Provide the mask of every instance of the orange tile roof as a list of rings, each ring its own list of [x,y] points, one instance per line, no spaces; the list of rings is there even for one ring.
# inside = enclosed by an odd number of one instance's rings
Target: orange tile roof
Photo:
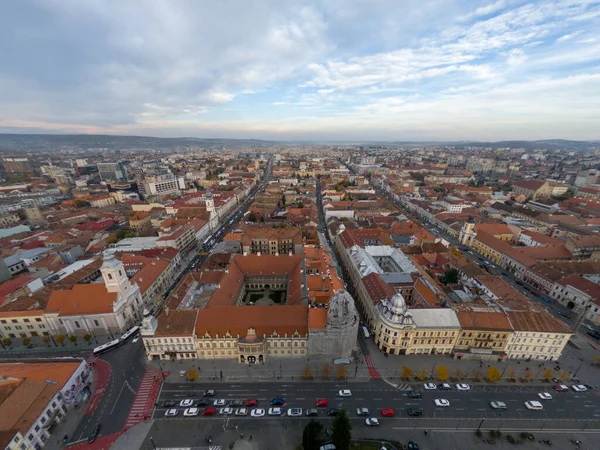
[[[478,311],[462,310],[456,312],[462,329],[477,330],[511,331],[512,329],[510,322],[504,313],[500,312],[490,312]]]
[[[195,327],[198,310],[174,310],[165,309],[157,318],[158,325],[154,337],[187,336],[193,336],[195,331]]]
[[[557,319],[552,316],[546,310],[539,310],[535,314],[529,311],[509,311],[506,313],[514,331],[519,331],[539,332],[560,333],[571,333],[571,330],[562,321]]]
[[[309,326],[310,330],[325,329],[327,324],[328,309],[324,308],[309,308]]]
[[[258,337],[265,335],[270,336],[275,329],[278,334],[291,336],[296,330],[302,336],[306,336],[308,332],[308,306],[299,305],[293,306],[288,305],[282,306],[255,306],[241,307],[234,306],[222,307],[210,307],[199,311],[196,323],[196,335],[201,338],[207,332],[212,336],[224,336],[228,330],[232,336],[246,336],[249,328],[255,329]]]
[[[112,305],[117,299],[117,293],[109,293],[104,284],[79,284],[74,286],[69,290],[59,290],[52,292],[45,312],[57,312],[61,317],[72,315],[113,313],[113,309]]]

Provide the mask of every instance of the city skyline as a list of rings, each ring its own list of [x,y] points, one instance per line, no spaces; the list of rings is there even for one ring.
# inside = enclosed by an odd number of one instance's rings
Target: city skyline
[[[188,2],[24,2],[4,4],[0,16],[0,47],[5,56],[0,65],[0,132],[74,133],[241,138],[273,140],[423,140],[600,139],[596,124],[600,122],[600,42],[596,34],[600,23],[600,1],[531,2],[504,0],[477,3],[453,1],[420,2],[282,2],[266,0],[250,5],[222,2],[217,5]]]

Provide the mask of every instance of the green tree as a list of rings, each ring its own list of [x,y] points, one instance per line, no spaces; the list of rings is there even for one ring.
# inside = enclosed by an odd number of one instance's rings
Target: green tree
[[[250,222],[255,222],[257,221],[256,214],[255,216],[254,212],[250,212],[247,217],[246,220]]]
[[[30,345],[31,343],[31,338],[27,337],[24,337],[22,340],[22,344],[26,347]]]
[[[65,340],[65,336],[63,335],[58,335],[55,340],[58,344],[63,345],[63,344]]]
[[[75,335],[70,335],[72,336],[69,336],[69,341],[74,344],[75,342],[76,344],[77,338]]]
[[[341,409],[333,422],[331,438],[332,438],[332,442],[335,446],[337,450],[349,450],[351,442],[351,433],[352,427],[346,414],[345,410]]]
[[[458,283],[458,270],[453,268],[452,268],[448,270],[447,270],[442,277],[442,282],[445,284],[454,284]]]
[[[87,343],[89,344],[91,339],[91,335],[88,333],[87,333],[83,336],[83,340]]]
[[[311,419],[309,423],[305,426],[302,437],[302,446],[303,450],[318,450],[319,447],[322,440],[323,425],[315,419]]]
[[[6,337],[2,339],[2,343],[6,346],[11,346],[12,344],[12,340],[10,338]]]
[[[79,199],[78,199],[74,201],[74,204],[76,208],[82,208],[86,206],[87,206],[87,202],[83,200]]]

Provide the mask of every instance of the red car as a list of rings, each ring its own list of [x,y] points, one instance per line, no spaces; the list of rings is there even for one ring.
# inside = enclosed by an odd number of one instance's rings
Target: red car
[[[565,385],[555,385],[554,388],[555,391],[560,392],[569,392],[569,387]]]
[[[316,402],[316,406],[319,407],[327,407],[328,405],[327,399],[317,399]]]
[[[387,417],[394,417],[395,414],[394,413],[393,409],[387,408],[389,409],[383,409],[381,410],[382,416]]]
[[[245,401],[245,406],[248,407],[253,407],[257,406],[257,400],[255,399],[249,399]]]
[[[212,416],[216,414],[216,409],[213,407],[208,407],[210,408],[205,408],[202,412],[202,416]]]

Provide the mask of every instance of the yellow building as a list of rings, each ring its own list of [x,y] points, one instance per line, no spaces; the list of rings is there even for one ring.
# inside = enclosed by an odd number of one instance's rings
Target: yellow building
[[[6,311],[0,311],[0,336],[3,338],[9,338],[12,340],[28,337],[45,336],[50,336],[50,330],[45,317],[43,316],[44,310],[38,310]]]
[[[495,264],[499,264],[504,253],[512,248],[507,242],[496,238],[486,233],[479,232],[472,242],[472,248],[478,253],[488,259],[492,260]]]
[[[461,330],[454,349],[455,359],[462,359],[503,360],[506,355],[505,351],[508,344],[509,339],[513,332],[510,322],[504,313],[491,311],[465,311],[456,312],[461,326]]]

